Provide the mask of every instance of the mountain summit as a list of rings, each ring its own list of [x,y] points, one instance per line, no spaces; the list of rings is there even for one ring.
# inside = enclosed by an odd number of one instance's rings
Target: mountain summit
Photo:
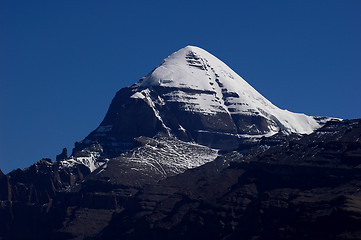
[[[86,138],[89,140],[108,141],[120,143],[132,142],[135,137],[143,136],[152,137],[160,132],[174,136],[181,140],[188,141],[194,141],[200,144],[214,148],[228,150],[237,148],[241,140],[273,135],[281,131],[287,133],[309,134],[322,125],[313,117],[279,109],[254,89],[243,79],[223,62],[208,52],[198,47],[188,46],[174,53],[162,61],[160,65],[134,85],[121,89],[114,98],[105,118],[98,128]]]
[[[280,130],[304,134],[309,134],[315,129],[321,127],[314,119],[303,114],[297,114],[284,110],[279,109],[254,89],[249,84],[230,68],[220,60],[206,51],[200,48],[192,46],[187,46],[171,55],[163,61],[161,65],[139,83],[137,85],[144,88],[153,87],[176,88],[171,95],[166,95],[168,102],[174,102],[183,103],[183,110],[185,111],[201,113],[205,115],[215,115],[220,113],[224,113],[230,116],[233,120],[237,128],[237,133],[258,134],[274,133]],[[259,116],[266,120],[267,126],[260,124],[254,123],[254,126],[243,126],[239,122],[237,115],[248,116]],[[204,93],[195,93],[197,90]],[[140,96],[135,94],[133,97]],[[192,98],[188,98],[191,94]]]

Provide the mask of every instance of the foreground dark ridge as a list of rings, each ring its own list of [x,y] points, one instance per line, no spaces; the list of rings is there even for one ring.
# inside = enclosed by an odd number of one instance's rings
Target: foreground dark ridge
[[[128,182],[123,182],[121,173],[116,171],[98,178],[96,172],[91,173],[78,185],[66,191],[61,189],[61,181],[71,181],[73,174],[80,177],[82,169],[69,175],[51,170],[52,166],[44,160],[20,173],[16,171],[9,174],[0,176],[1,221],[0,236],[5,239],[104,239],[197,239],[201,238],[218,239],[359,239],[361,235],[361,196],[359,190],[361,186],[361,120],[331,121],[309,136],[296,136],[265,138],[259,146],[254,148],[246,155],[236,152],[229,153],[205,165],[159,182],[140,187]],[[272,143],[279,144],[269,148]]]

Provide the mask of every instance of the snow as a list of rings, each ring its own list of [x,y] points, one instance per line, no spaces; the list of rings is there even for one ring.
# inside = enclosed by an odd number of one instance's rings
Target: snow
[[[184,109],[188,111],[193,111],[200,112],[206,114],[214,114],[220,112],[220,105],[211,101],[215,99],[214,95],[204,94],[200,94],[202,93],[195,94],[190,97],[185,92],[181,91],[173,91],[172,93],[164,94],[165,97],[167,97],[167,101],[170,102],[179,102],[184,104]]]
[[[178,174],[192,168],[198,167],[214,160],[218,155],[218,151],[192,142],[184,142],[175,138],[167,137],[158,137],[149,141],[153,144],[145,144],[145,145],[134,149],[129,153],[124,156],[127,162],[132,165],[134,170],[146,172],[150,169],[154,170],[164,177],[166,177]]]
[[[101,165],[103,165],[103,162],[101,163],[96,160],[99,158],[99,153],[95,152],[91,152],[89,157],[77,157],[76,160],[79,163],[83,164],[89,168],[92,173],[95,169],[96,169]]]
[[[168,94],[166,101],[172,102],[173,101],[184,103],[184,110],[197,112],[210,115],[222,112],[230,114],[259,115],[276,122],[279,128],[269,128],[270,132],[276,133],[280,130],[297,133],[306,134],[311,133],[321,125],[312,117],[299,113],[295,113],[285,110],[280,109],[274,105],[251,86],[247,82],[224,63],[214,56],[201,48],[193,46],[187,46],[174,53],[165,59],[155,70],[140,81],[137,85],[140,89],[150,89],[154,86],[170,87],[179,89]],[[139,98],[143,99],[148,98],[144,92],[135,92],[131,98]],[[183,89],[199,90],[199,93],[190,95]]]
[[[131,97],[131,98],[135,98],[144,99],[145,97],[141,92],[138,92],[134,93]]]
[[[74,157],[76,156],[71,156],[70,158],[60,161],[60,163],[61,167],[70,168],[74,167],[78,164],[80,164],[84,165],[89,168],[92,173],[95,170],[99,167],[105,164],[108,160],[109,159],[104,159],[100,157],[100,153],[99,152],[91,151],[84,151],[84,156]],[[101,160],[101,161],[98,160],[102,159]]]

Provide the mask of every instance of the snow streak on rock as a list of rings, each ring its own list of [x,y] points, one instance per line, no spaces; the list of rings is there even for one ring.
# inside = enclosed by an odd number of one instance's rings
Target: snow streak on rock
[[[101,156],[100,152],[83,150],[81,153],[84,155],[80,156],[71,156],[70,158],[63,160],[60,161],[61,165],[59,166],[67,168],[72,168],[76,166],[77,164],[81,164],[84,165],[89,168],[90,172],[92,172],[96,169],[101,166],[109,160]]]
[[[134,164],[137,170],[147,172],[149,168],[155,170],[165,177],[175,175],[183,172],[188,169],[198,167],[206,163],[214,160],[218,155],[218,151],[195,143],[185,142],[179,140],[175,138],[164,137],[158,138],[151,138],[141,137],[136,140],[144,146],[133,149],[130,153],[126,155],[126,160]]]

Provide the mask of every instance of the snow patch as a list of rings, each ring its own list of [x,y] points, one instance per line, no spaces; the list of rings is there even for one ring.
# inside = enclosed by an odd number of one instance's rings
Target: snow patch
[[[81,156],[77,157],[71,156],[70,158],[63,160],[60,161],[60,166],[66,168],[70,168],[74,167],[78,164],[80,164],[84,165],[89,168],[92,173],[95,169],[96,169],[104,164],[109,160],[107,159],[101,158],[100,153],[98,152],[91,152],[87,151],[82,153],[87,156]]]

